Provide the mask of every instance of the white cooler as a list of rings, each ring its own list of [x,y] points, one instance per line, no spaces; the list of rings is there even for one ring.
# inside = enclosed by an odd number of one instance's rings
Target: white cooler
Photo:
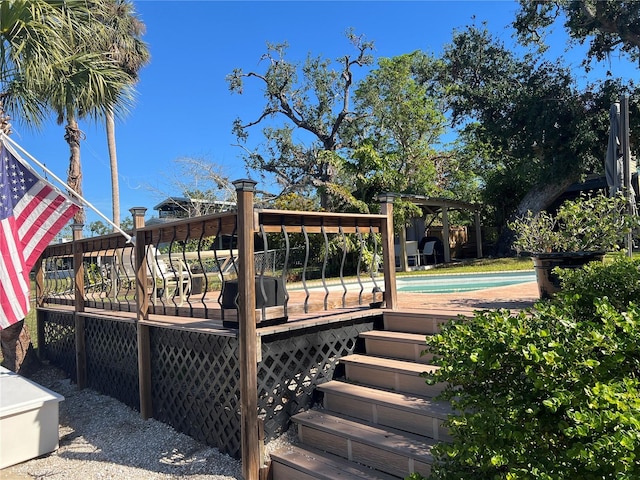
[[[63,396],[49,390],[28,379],[6,369],[0,366],[0,469],[52,452],[58,448],[59,433],[59,402],[65,400]]]

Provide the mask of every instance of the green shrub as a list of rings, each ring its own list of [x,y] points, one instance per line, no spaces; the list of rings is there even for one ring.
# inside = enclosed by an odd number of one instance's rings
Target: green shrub
[[[576,296],[580,298],[573,298],[570,302],[576,310],[576,316],[591,316],[595,314],[594,306],[595,300],[606,296],[615,309],[623,311],[631,301],[640,302],[640,285],[639,278],[640,258],[631,261],[624,258],[619,258],[611,263],[593,262],[587,264],[581,269],[558,269],[557,272],[562,284],[563,295],[571,297]]]
[[[508,225],[516,234],[514,245],[517,251],[533,253],[589,251],[601,251],[606,252],[619,250],[623,244],[624,236],[640,226],[640,220],[637,216],[626,213],[627,201],[623,195],[609,197],[602,194],[584,194],[572,200],[565,200],[554,215],[543,211],[535,214],[530,212]]]
[[[455,320],[443,327],[441,333],[426,340],[428,349],[439,356],[441,369],[427,381],[444,381],[457,386],[446,389],[442,397],[451,401],[457,413],[447,421],[454,442],[438,444],[434,453],[436,461],[431,478],[438,479],[635,479],[640,477],[640,314],[638,290],[640,283],[640,262],[620,259],[610,264],[589,266],[582,270],[562,273],[563,289],[553,301],[539,302],[531,311],[513,314],[505,310],[477,312],[472,320]]]

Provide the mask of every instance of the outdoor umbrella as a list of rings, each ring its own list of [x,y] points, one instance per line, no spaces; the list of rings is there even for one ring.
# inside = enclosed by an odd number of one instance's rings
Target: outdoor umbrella
[[[620,103],[612,103],[610,110],[610,130],[608,142],[608,146],[605,161],[605,171],[607,183],[609,187],[609,195],[614,196],[623,186],[624,181],[623,158],[623,153],[621,148],[620,135]]]
[[[610,110],[610,129],[607,152],[605,159],[605,172],[610,196],[614,196],[620,191],[624,191],[626,197],[629,203],[629,213],[637,215],[638,211],[635,199],[635,193],[630,181],[631,177],[631,171],[630,167],[631,159],[627,153],[626,159],[622,140],[624,140],[628,147],[628,125],[621,126],[621,110],[620,103],[612,103]],[[632,235],[630,233],[625,240],[630,257],[632,255],[633,247]],[[625,116],[628,115],[628,107],[625,99]],[[625,170],[627,178],[625,179]],[[627,119],[624,124],[628,123]]]

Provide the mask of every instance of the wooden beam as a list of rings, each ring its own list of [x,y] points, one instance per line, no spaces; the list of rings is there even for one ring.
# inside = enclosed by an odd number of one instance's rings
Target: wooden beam
[[[72,224],[73,236],[73,250],[75,281],[75,287],[74,291],[75,297],[74,301],[75,305],[74,311],[75,329],[76,365],[77,384],[79,389],[85,389],[87,384],[86,363],[85,318],[81,315],[84,311],[84,270],[82,244],[80,241],[82,237],[82,231],[83,225],[79,224]]]
[[[260,456],[262,449],[260,445],[257,390],[257,363],[258,359],[257,346],[257,333],[255,311],[255,304],[256,298],[255,287],[254,242],[254,235],[256,231],[254,220],[253,198],[256,182],[249,180],[235,180],[234,184],[237,192],[238,210],[238,245],[240,265],[238,272],[238,296],[240,391],[241,419],[241,450],[242,472],[244,480],[259,480],[261,464]]]
[[[482,239],[481,223],[480,212],[476,210],[474,214],[475,220],[475,226],[477,254],[477,258],[483,258]]]
[[[360,232],[380,233],[380,228],[377,226],[370,227],[369,225],[357,227],[353,226],[344,227],[326,226],[323,230],[328,234],[337,234],[341,233],[350,234],[348,233],[354,234]],[[264,225],[263,229],[267,233],[282,233],[282,225]],[[306,226],[305,229],[307,233],[321,233],[323,227],[317,226]],[[302,226],[290,226],[286,225],[287,233],[302,233]]]
[[[143,230],[145,222],[144,217],[147,208],[136,207],[129,210],[133,214],[135,246],[136,296],[136,327],[138,358],[139,395],[141,417],[146,420],[153,416],[151,377],[151,360],[150,329],[148,325],[141,323],[142,319],[147,321],[149,313],[149,300],[147,292],[147,278],[145,232]]]
[[[448,210],[445,206],[442,211],[442,231],[444,251],[444,262],[448,264],[451,260],[450,243],[450,231],[448,215]]]
[[[384,197],[381,201],[381,213],[387,217],[381,227],[382,232],[383,264],[384,279],[385,283],[384,299],[386,304],[386,309],[395,310],[398,304],[397,298],[395,264],[393,216],[393,197]]]
[[[36,264],[35,275],[36,301],[36,324],[38,345],[45,345],[45,332],[43,318],[40,308],[44,306],[45,302],[45,287],[43,263],[43,257],[41,256]],[[37,354],[39,359],[44,361],[43,348],[37,348]]]

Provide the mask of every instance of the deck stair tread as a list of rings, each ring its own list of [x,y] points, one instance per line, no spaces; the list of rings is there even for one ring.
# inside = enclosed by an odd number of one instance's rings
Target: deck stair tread
[[[326,394],[329,393],[346,397],[358,397],[367,402],[375,403],[410,412],[415,412],[445,420],[452,411],[450,403],[442,401],[437,401],[421,396],[413,396],[402,393],[393,392],[350,383],[333,380],[317,386],[319,390]]]
[[[434,356],[431,352],[425,352],[427,347],[426,342],[426,334],[420,333],[413,333],[385,330],[373,330],[360,333],[359,337],[364,339],[366,352],[369,354],[390,358],[403,359],[425,364],[432,363]]]
[[[362,354],[353,354],[341,358],[340,362],[347,364],[356,364],[386,370],[400,372],[409,375],[419,376],[423,373],[427,372],[431,373],[437,371],[440,367],[432,365],[420,364],[415,362]]]
[[[380,330],[372,330],[360,333],[360,337],[365,338],[383,339],[389,341],[408,343],[414,343],[426,346],[425,343],[425,334],[392,331]]]
[[[325,432],[338,433],[342,437],[360,442],[380,449],[405,455],[426,463],[431,463],[433,458],[430,452],[436,442],[432,439],[415,434],[394,429],[390,427],[384,427],[366,422],[356,421],[340,414],[331,413],[323,410],[317,411],[310,410],[296,415],[294,419],[297,424],[314,428]]]
[[[422,334],[426,335],[439,333],[441,325],[448,322],[453,319],[457,318],[459,312],[449,311],[385,311],[383,317],[384,329],[388,331]]]
[[[340,359],[340,363],[345,366],[345,377],[348,382],[408,394],[429,397],[436,397],[445,389],[446,384],[442,382],[428,385],[423,374],[436,372],[440,367],[413,361],[359,354],[352,354]]]
[[[325,452],[321,452],[311,448],[294,445],[290,445],[270,454],[274,467],[274,477],[278,480],[299,480],[304,479],[333,480],[397,480],[397,477],[359,465],[337,456]]]
[[[323,409],[303,411],[291,418],[297,426],[300,443],[272,454],[272,471],[274,480],[383,479],[403,479],[415,471],[428,476],[433,462],[432,447],[440,441],[452,441],[445,422],[453,410],[449,402],[433,399],[443,390],[444,384],[427,385],[422,374],[436,372],[439,367],[432,364],[433,354],[426,353],[426,337],[438,333],[442,324],[459,317],[457,311],[384,311],[383,316],[384,330],[362,332],[359,337],[364,340],[366,354],[352,354],[338,359],[344,368],[344,379],[329,381],[315,387],[323,399]]]
[[[383,314],[394,317],[401,317],[405,318],[418,317],[425,319],[449,320],[455,318],[461,317],[473,318],[474,314],[474,308],[469,308],[465,309],[456,307],[452,309],[438,308],[430,308],[425,310],[419,309],[386,310]]]

